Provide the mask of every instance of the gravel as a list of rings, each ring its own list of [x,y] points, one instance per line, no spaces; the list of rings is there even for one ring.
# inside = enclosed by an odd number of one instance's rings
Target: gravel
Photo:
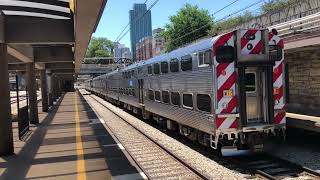
[[[276,156],[301,165],[311,169],[316,170],[320,173],[320,153],[319,149],[312,149],[312,148],[299,145],[295,145],[284,143],[272,143],[267,146],[266,149],[269,153]]]
[[[104,120],[107,126],[111,129],[114,134],[129,153],[146,174],[152,179],[193,179],[200,179],[200,177],[193,172],[178,161],[138,131],[133,128],[122,120],[116,115],[97,102],[93,99],[86,97],[86,99],[93,107],[97,112]]]
[[[116,107],[100,98],[96,96],[90,96],[97,100],[109,109],[109,110],[118,115],[132,125],[138,128],[138,129],[146,134],[154,140],[165,147],[176,156],[182,159],[196,169],[211,179],[223,179],[227,180],[240,179],[244,179],[251,175],[240,173],[236,171],[229,169],[210,159],[192,149],[176,140],[168,136],[162,132],[151,126],[147,124],[135,117],[127,113],[121,109]],[[108,122],[108,117],[104,119]]]

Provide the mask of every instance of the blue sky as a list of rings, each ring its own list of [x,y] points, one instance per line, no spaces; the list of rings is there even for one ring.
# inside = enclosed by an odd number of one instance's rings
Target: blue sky
[[[93,36],[98,37],[106,37],[111,40],[114,41],[120,33],[123,28],[128,24],[129,20],[129,10],[133,8],[133,3],[142,3],[146,0],[108,0],[104,12],[97,29]],[[169,15],[175,15],[178,10],[186,3],[188,3],[208,10],[210,14],[212,14],[235,0],[159,0],[159,2],[153,7],[151,11],[152,21],[152,28],[162,27],[169,22]],[[220,12],[215,15],[215,19],[219,19],[228,15],[233,12],[259,1],[260,0],[238,0],[236,3]],[[124,44],[128,47],[130,47],[130,33],[126,33],[128,34],[119,42]],[[259,4],[248,9],[253,11],[257,10],[262,3]],[[156,0],[147,0],[147,7],[148,7]]]

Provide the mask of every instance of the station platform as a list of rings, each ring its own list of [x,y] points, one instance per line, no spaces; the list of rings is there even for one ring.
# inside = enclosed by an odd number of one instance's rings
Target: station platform
[[[308,131],[320,133],[320,117],[307,115],[292,113],[287,112],[286,114],[287,120],[287,127],[292,128],[306,130]]]
[[[126,152],[117,146],[117,142],[104,126],[97,120],[98,118],[80,94],[76,92],[70,92],[63,95],[50,110],[49,113],[39,113],[40,124],[36,125],[31,125],[30,133],[22,140],[18,140],[18,132],[17,123],[13,122],[14,143],[15,153],[14,155],[0,158],[0,179],[69,179],[114,179],[118,180],[125,179],[139,179],[140,171],[133,161],[126,153]],[[39,109],[41,109],[41,102],[39,105]]]

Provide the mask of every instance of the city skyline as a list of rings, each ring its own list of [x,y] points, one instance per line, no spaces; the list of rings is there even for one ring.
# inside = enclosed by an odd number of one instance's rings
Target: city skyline
[[[133,9],[129,11],[129,16],[130,22],[129,20],[130,26],[130,39],[131,45],[132,59],[135,60],[136,58],[136,45],[142,38],[147,37],[152,35],[152,28],[151,13],[152,12],[147,10],[147,5],[145,4],[140,4],[137,3],[133,4]]]
[[[146,0],[123,0],[121,4],[117,1],[112,1],[108,2],[109,5],[105,9],[103,15],[95,33],[92,35],[95,37],[106,37],[114,42],[120,33],[129,22],[128,14],[127,12],[131,10],[134,3],[142,3]],[[203,8],[208,10],[210,14],[214,13],[228,4],[233,1],[232,0],[216,2],[214,4],[209,0],[201,0],[203,1],[193,0],[183,1],[179,0],[175,3],[172,3],[168,0],[160,0],[152,9],[152,29],[160,28],[164,28],[167,23],[169,23],[169,16],[175,15],[178,10],[186,3],[193,5],[197,5],[199,8]],[[230,10],[235,11],[235,9],[239,9],[253,3],[251,0],[242,0],[233,4],[227,8],[214,15],[214,19],[218,19],[223,17],[229,14]],[[130,38],[130,33],[127,33],[119,42],[126,45],[127,47],[131,47]],[[247,10],[254,11],[262,4],[258,4],[250,8]],[[154,1],[147,1],[147,8],[149,8]]]

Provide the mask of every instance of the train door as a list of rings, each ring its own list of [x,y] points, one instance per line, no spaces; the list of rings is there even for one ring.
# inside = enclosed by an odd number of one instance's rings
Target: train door
[[[143,85],[144,83],[143,79],[139,79],[138,81],[139,95],[139,102],[140,104],[144,104],[144,99],[142,98],[144,98],[143,94],[144,95],[143,89]]]
[[[239,68],[239,83],[240,111],[241,123],[243,127],[247,126],[251,126],[265,124],[272,124],[274,116],[273,89],[273,73],[272,64],[268,65],[252,65],[248,66],[243,64]]]
[[[256,67],[249,67],[251,68],[246,68],[245,73],[245,87],[246,101],[247,119],[247,123],[250,124],[259,124],[263,122],[264,120],[264,116],[263,109],[264,111],[263,104],[263,98],[264,94],[263,89],[263,83],[264,83],[263,79],[264,77],[262,68]]]

